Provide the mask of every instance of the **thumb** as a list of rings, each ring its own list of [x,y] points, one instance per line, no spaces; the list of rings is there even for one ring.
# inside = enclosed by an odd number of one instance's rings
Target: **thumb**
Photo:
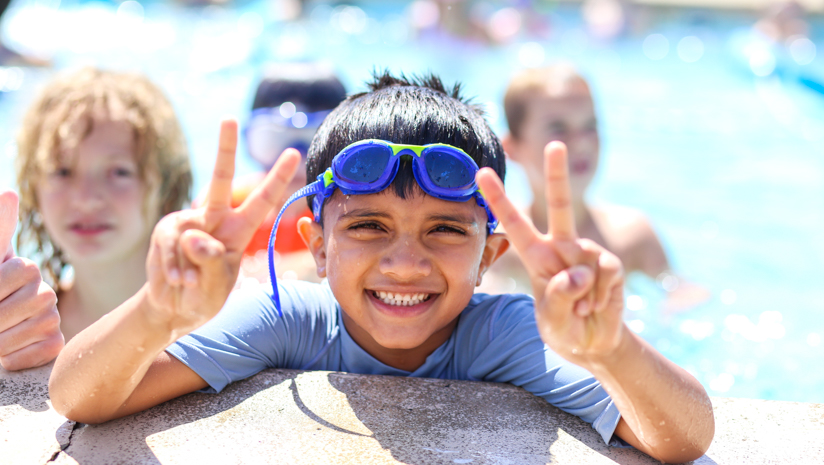
[[[594,284],[594,271],[589,266],[581,265],[575,265],[556,274],[550,281],[548,285],[548,302],[549,308],[555,310],[555,314],[559,316],[564,315],[568,315],[573,311],[580,316],[584,316],[591,312],[591,308],[581,309],[580,307],[589,301],[586,299]]]
[[[212,262],[219,261],[227,251],[224,244],[202,230],[190,229],[181,234],[180,241],[181,245],[186,256],[192,263],[200,267],[209,266]]]
[[[236,277],[230,276],[230,271],[226,265],[226,256],[227,250],[224,244],[204,231],[192,229],[186,231],[181,235],[180,242],[183,251],[188,259],[198,270],[187,270],[197,274],[198,285],[214,291],[224,287],[231,289],[235,282]]]
[[[13,250],[11,246],[11,240],[17,225],[18,215],[18,197],[16,193],[9,190],[0,192],[0,264],[13,256]]]

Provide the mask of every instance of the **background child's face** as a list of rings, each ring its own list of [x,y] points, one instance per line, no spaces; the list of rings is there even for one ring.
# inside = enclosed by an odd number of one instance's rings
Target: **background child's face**
[[[103,120],[95,120],[91,133],[73,149],[60,151],[55,167],[42,174],[36,185],[36,193],[46,229],[53,242],[63,250],[71,263],[94,262],[114,262],[138,252],[145,253],[148,246],[151,229],[158,218],[147,218],[144,211],[155,217],[159,208],[156,194],[144,207],[145,186],[138,176],[134,131],[128,123]]]
[[[516,161],[524,165],[532,183],[533,189],[543,192],[543,150],[547,143],[557,140],[566,143],[569,153],[569,165],[572,194],[577,198],[582,198],[597,169],[599,157],[599,141],[595,111],[593,101],[588,89],[571,89],[560,94],[552,95],[545,93],[535,95],[528,107],[519,138],[513,141],[515,148],[509,155]]]
[[[320,272],[328,277],[330,285],[345,314],[346,327],[355,340],[365,348],[376,343],[384,349],[413,349],[425,343],[439,345],[448,339],[457,318],[472,296],[480,274],[488,267],[489,249],[486,244],[500,239],[500,235],[486,237],[487,213],[472,200],[465,202],[444,201],[421,193],[403,200],[389,189],[378,194],[346,196],[337,191],[325,205],[321,251],[313,247]],[[404,299],[408,305],[399,304]]]

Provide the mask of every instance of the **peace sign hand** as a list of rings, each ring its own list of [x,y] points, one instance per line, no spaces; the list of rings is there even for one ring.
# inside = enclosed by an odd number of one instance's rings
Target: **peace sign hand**
[[[231,207],[231,189],[234,172],[234,160],[237,143],[237,121],[224,119],[221,124],[217,158],[206,200],[201,208],[172,213],[163,218],[154,229],[147,264],[148,285],[147,289],[150,312],[154,321],[168,326],[178,337],[195,329],[211,319],[222,307],[237,279],[242,253],[257,228],[271,210],[282,206],[286,187],[294,175],[300,160],[299,152],[294,149],[286,149],[259,186],[236,208]]]
[[[577,238],[571,201],[566,146],[560,142],[552,142],[545,147],[545,172],[549,225],[549,234],[541,234],[526,215],[518,210],[506,196],[502,183],[492,169],[484,168],[478,173],[477,180],[491,208],[504,227],[509,239],[529,273],[535,298],[536,322],[543,341],[564,358],[584,367],[604,362],[619,345],[625,333],[622,317],[624,276],[620,259],[592,241]]]

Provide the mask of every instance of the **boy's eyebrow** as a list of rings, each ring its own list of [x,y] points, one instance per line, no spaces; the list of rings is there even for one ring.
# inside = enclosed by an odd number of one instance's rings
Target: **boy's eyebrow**
[[[463,214],[457,213],[452,214],[446,213],[440,213],[442,214],[431,215],[428,220],[435,221],[442,221],[447,222],[458,223],[468,225],[473,225],[477,223],[474,219],[469,216]]]
[[[387,219],[392,218],[390,214],[384,211],[370,208],[361,208],[348,211],[340,216],[339,219],[375,218],[383,218]],[[477,223],[474,219],[467,215],[460,213],[439,213],[428,217],[428,220],[433,221],[441,221],[464,224],[467,225],[473,225]]]
[[[360,218],[391,218],[391,215],[383,211],[369,208],[361,208],[348,211],[340,216],[339,219]]]

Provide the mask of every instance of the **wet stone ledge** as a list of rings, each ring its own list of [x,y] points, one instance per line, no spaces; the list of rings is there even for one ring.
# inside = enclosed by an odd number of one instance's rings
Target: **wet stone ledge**
[[[50,366],[16,373],[0,370],[0,464],[157,464],[219,463],[358,464],[408,463],[413,464],[654,464],[658,462],[632,449],[608,448],[590,426],[517,387],[500,384],[283,370],[269,370],[230,386],[219,395],[193,393],[132,416],[95,426],[75,424],[55,413],[48,400],[47,383]],[[713,398],[716,418],[716,437],[708,453],[694,464],[824,464],[824,405],[722,398]]]

